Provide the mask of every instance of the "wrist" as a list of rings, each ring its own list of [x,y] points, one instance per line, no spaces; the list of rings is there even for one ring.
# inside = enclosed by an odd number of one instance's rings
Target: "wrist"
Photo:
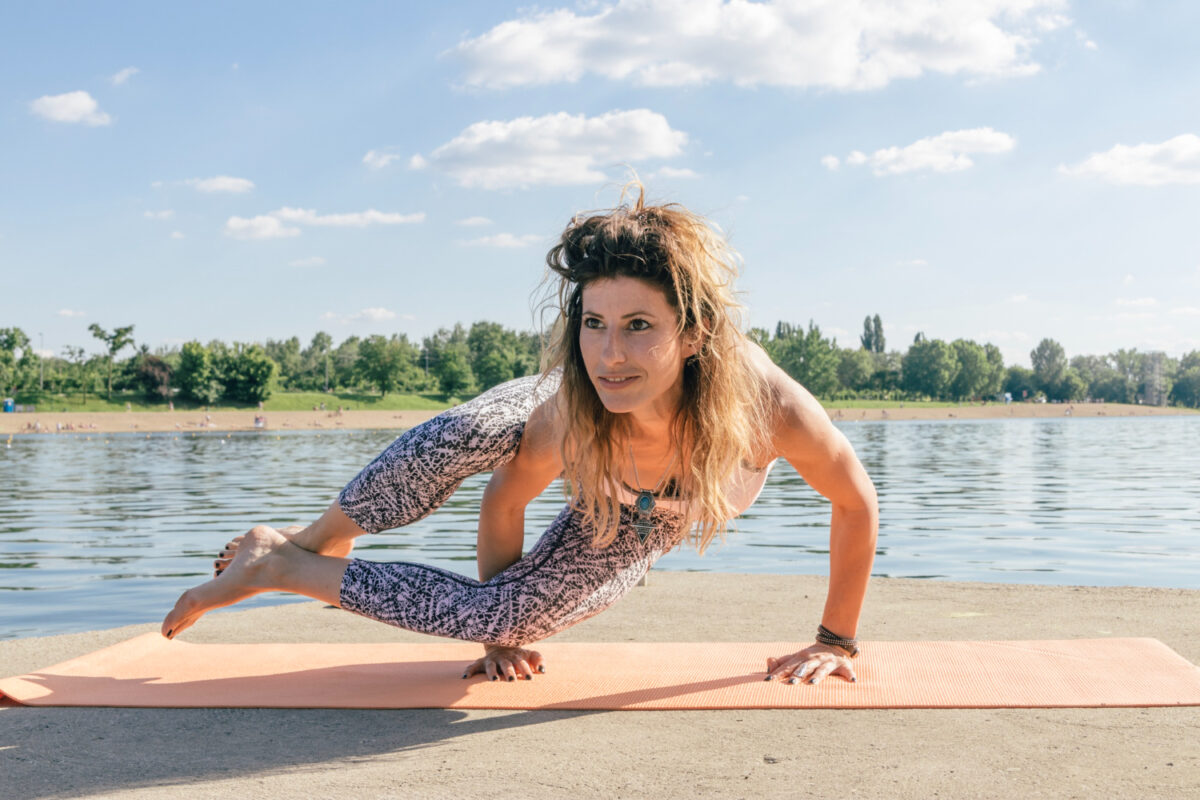
[[[859,652],[858,642],[856,638],[840,636],[827,628],[822,624],[818,628],[816,639],[817,643],[842,650],[851,658],[857,656]]]

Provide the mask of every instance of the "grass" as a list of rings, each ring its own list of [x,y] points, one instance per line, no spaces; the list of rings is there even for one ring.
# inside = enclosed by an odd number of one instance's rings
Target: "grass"
[[[854,399],[844,399],[840,400],[821,400],[822,406],[828,409],[889,409],[896,408],[902,405],[907,408],[950,408],[957,407],[963,404],[951,401],[901,400]]]
[[[364,410],[443,410],[458,402],[458,398],[432,394],[412,394],[392,393],[385,397],[375,394],[360,393],[276,392],[263,404],[266,411],[295,411],[310,410],[324,402],[327,410],[335,410],[339,405],[347,409]],[[134,412],[166,412],[168,408],[166,401],[151,401],[141,395],[114,393],[111,402],[102,396],[88,395],[85,401],[83,395],[23,395],[17,398],[17,403],[23,405],[35,405],[39,412],[126,412],[126,402]],[[257,410],[257,405],[238,406],[218,403],[209,408],[215,411],[236,411]],[[176,411],[194,410],[202,406],[190,402],[176,401]]]

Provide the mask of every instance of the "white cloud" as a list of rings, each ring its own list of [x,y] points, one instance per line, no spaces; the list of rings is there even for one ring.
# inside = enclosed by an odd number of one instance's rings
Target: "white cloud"
[[[663,115],[644,109],[613,111],[592,118],[561,112],[540,117],[523,117],[509,121],[485,121],[472,124],[455,138],[437,148],[426,162],[448,174],[462,186],[489,189],[521,188],[536,185],[575,185],[602,182],[606,177],[599,166],[656,158],[669,158],[679,155],[688,138],[686,133],[673,130]]]
[[[1009,297],[1008,302],[1015,304],[1021,304],[1025,303],[1029,301],[1029,296],[1026,294],[1017,294]]]
[[[393,152],[371,150],[366,153],[361,162],[373,169],[381,169],[386,167],[393,161],[402,157],[398,154]]]
[[[123,69],[111,76],[110,80],[113,85],[122,85],[127,82],[129,78],[141,71],[138,68],[130,66]]]
[[[534,234],[529,234],[518,236],[508,233],[500,233],[495,235],[487,236],[462,242],[462,244],[469,246],[480,246],[500,248],[522,248],[541,242],[544,237]]]
[[[382,307],[371,307],[349,314],[341,314],[330,311],[325,312],[320,315],[320,320],[344,325],[354,322],[364,321],[369,322],[382,322],[398,318],[406,320],[414,320],[414,316],[410,314],[400,314]]]
[[[111,121],[110,115],[99,110],[97,101],[86,91],[75,91],[62,94],[43,96],[29,103],[31,112],[48,120],[69,123],[80,123],[92,126],[108,125]]]
[[[54,351],[50,349],[45,349],[31,348],[33,353],[42,358],[53,358],[55,355]]]
[[[822,166],[831,171],[835,171],[839,169],[840,165],[840,160],[837,156],[831,155],[826,155],[819,160]]]
[[[150,211],[148,210],[144,212],[144,217],[148,219],[157,220],[165,220],[170,219],[173,215],[173,210],[165,209],[166,210],[154,211]]]
[[[875,175],[880,176],[899,174],[920,170],[931,170],[937,172],[951,172],[964,170],[974,165],[971,154],[996,154],[1012,150],[1016,144],[1013,137],[988,127],[945,132],[931,137],[924,138],[904,147],[895,146],[877,150],[869,156],[859,151],[853,151],[846,157],[845,164],[856,166],[870,164]]]
[[[1135,282],[1135,277],[1131,274],[1126,274],[1122,281],[1124,285],[1129,285]]]
[[[289,266],[293,267],[302,268],[323,266],[326,262],[325,258],[318,256],[313,256],[311,257],[289,261]]]
[[[1157,186],[1172,184],[1200,184],[1200,136],[1193,134],[1183,134],[1157,144],[1143,143],[1134,146],[1118,144],[1106,152],[1093,154],[1075,167],[1061,165],[1058,171],[1067,175],[1084,177],[1095,176],[1113,184],[1126,185]]]
[[[925,0],[769,0],[762,2],[711,0],[619,0],[615,3],[588,4],[593,13],[563,9],[541,11],[534,7],[476,37],[464,40],[448,53],[462,63],[467,86],[494,88],[579,81],[587,73],[652,86],[677,86],[726,81],[742,86],[764,85],[852,90],[879,89],[894,80],[930,73],[984,77],[1030,75],[1041,69],[1031,54],[1041,35],[1072,24],[1063,13],[1067,0],[994,0],[948,3]]]
[[[374,322],[378,322],[393,319],[397,316],[395,312],[381,307],[374,307],[364,309],[349,316],[350,321],[359,320],[365,320]]]
[[[243,193],[248,192],[255,188],[255,184],[248,179],[226,176],[217,176],[212,178],[200,179],[188,179],[184,183],[195,188],[199,191],[209,193],[223,192],[230,193]]]
[[[1158,303],[1154,297],[1143,297],[1141,298],[1119,298],[1115,301],[1117,305],[1128,307],[1147,307],[1154,306]]]
[[[649,174],[648,178],[653,179],[661,178],[664,179],[695,179],[701,176],[690,168],[675,168],[668,166],[664,166]]]
[[[86,316],[86,312],[82,311],[74,310],[64,308],[57,311],[58,316],[69,318],[81,317]]]
[[[278,218],[267,215],[260,215],[252,218],[246,218],[235,216],[230,217],[225,224],[224,233],[236,239],[249,240],[261,240],[299,236],[301,232],[299,228],[285,226]]]
[[[424,212],[405,214],[382,212],[372,209],[361,212],[320,215],[315,210],[285,207],[269,213],[282,221],[314,226],[341,227],[366,227],[373,224],[390,225],[419,223],[425,220]]]
[[[185,238],[185,234],[177,230],[170,233],[170,238],[176,240],[181,240]]]
[[[905,268],[919,268],[928,266],[928,262],[924,259],[916,258],[896,262],[895,266]]]
[[[491,225],[494,223],[491,219],[481,216],[472,216],[457,221],[455,224],[466,227],[478,227]]]
[[[1154,318],[1155,314],[1151,312],[1118,312],[1117,314],[1111,315],[1108,319],[1119,322],[1140,321]]]
[[[1187,307],[1179,307],[1170,309],[1170,314],[1174,315],[1195,316],[1200,316],[1200,307]]]
[[[240,239],[267,239],[293,237],[301,234],[301,229],[289,225],[304,225],[322,227],[356,227],[361,228],[376,224],[385,225],[420,223],[426,218],[424,213],[403,214],[382,212],[372,209],[361,212],[320,215],[315,210],[285,207],[253,218],[230,217],[225,226],[225,234]]]
[[[409,159],[408,168],[412,170],[421,170],[428,166],[428,162],[424,157],[419,154],[415,154]]]

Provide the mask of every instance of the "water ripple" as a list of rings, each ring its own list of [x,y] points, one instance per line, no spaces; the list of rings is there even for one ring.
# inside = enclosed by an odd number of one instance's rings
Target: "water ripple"
[[[1200,420],[1181,418],[849,423],[841,425],[876,483],[882,513],[875,573],[884,576],[1029,583],[1200,587],[1200,504],[1194,483],[1200,474]],[[84,630],[158,619],[178,594],[208,573],[214,552],[230,537],[260,523],[278,526],[307,523],[324,511],[342,485],[389,443],[394,433],[341,431],[195,435],[19,436],[0,455],[0,638]],[[660,561],[659,568],[698,571],[810,573],[827,572],[829,507],[785,462],[776,466],[758,503],[739,520],[725,542],[701,557],[683,548]],[[416,524],[362,540],[358,553],[376,560],[418,560],[473,576],[476,516],[487,476],[470,478],[441,510]],[[561,485],[555,484],[526,513],[529,531],[540,532],[562,506]],[[271,595],[251,602],[260,605],[295,600],[288,595]]]

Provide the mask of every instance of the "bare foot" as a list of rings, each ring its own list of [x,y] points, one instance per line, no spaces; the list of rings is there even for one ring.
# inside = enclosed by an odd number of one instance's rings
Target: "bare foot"
[[[240,545],[246,535],[237,537],[226,544],[214,562],[214,577],[219,577],[229,565],[236,555]],[[343,558],[348,556],[353,550],[353,540],[331,544],[316,551],[320,555],[325,555]],[[297,534],[304,530],[302,526],[294,525],[284,528],[278,529],[277,532],[289,541]]]
[[[271,568],[280,557],[278,553],[279,548],[289,546],[286,537],[268,526],[258,526],[241,537],[237,552],[221,575],[184,592],[164,620],[161,630],[164,637],[173,638],[192,625],[208,611],[233,604],[253,596],[275,588]]]

